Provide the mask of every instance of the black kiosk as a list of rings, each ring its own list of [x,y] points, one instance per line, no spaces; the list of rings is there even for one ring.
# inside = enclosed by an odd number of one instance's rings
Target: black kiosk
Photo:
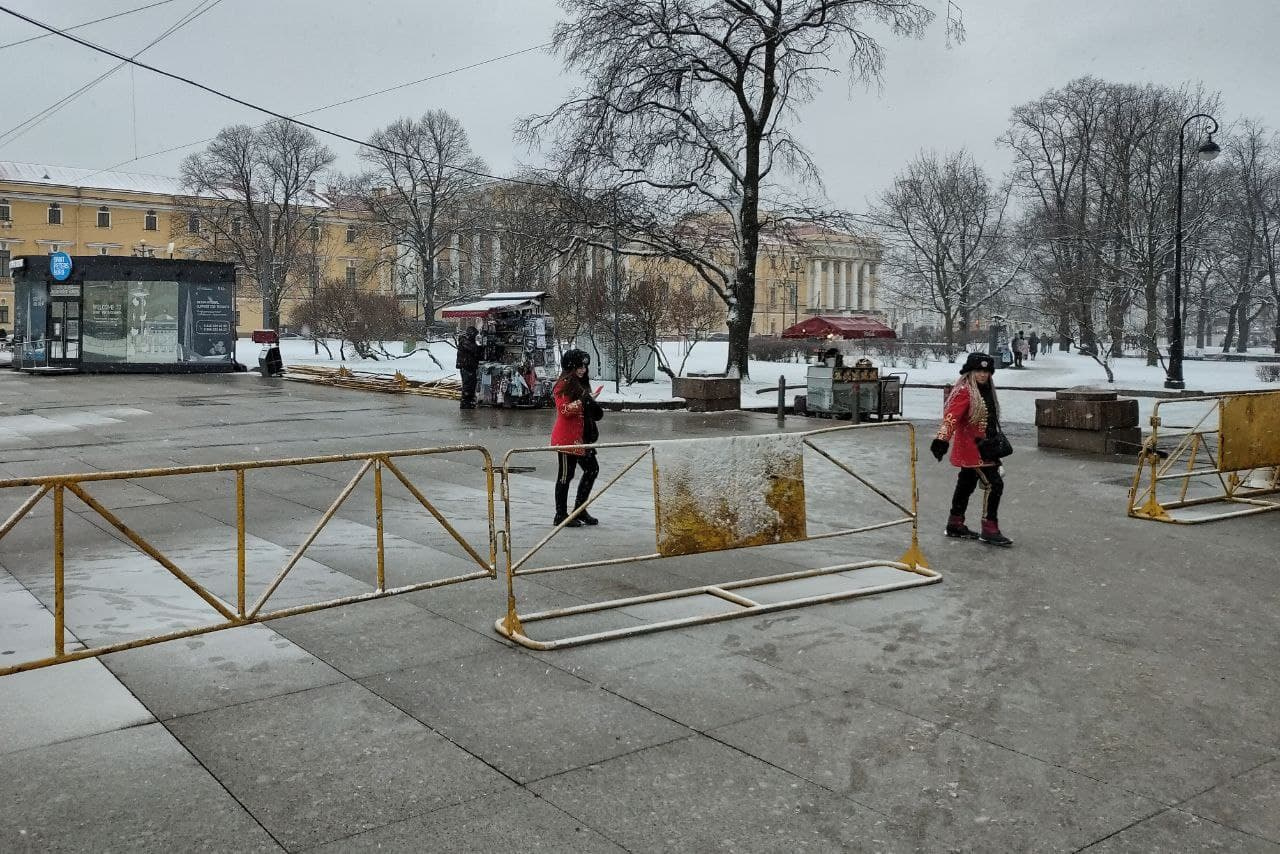
[[[69,256],[57,254],[19,257],[11,263],[15,294],[13,368],[34,373],[95,372],[225,372],[234,370],[236,271],[231,263],[111,256]]]

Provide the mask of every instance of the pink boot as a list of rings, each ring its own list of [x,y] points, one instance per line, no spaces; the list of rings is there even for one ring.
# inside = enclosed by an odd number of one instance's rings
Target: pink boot
[[[1009,547],[1013,545],[1013,541],[1002,534],[996,521],[983,519],[981,524],[982,530],[981,534],[979,538],[982,542],[992,545],[1005,547]]]

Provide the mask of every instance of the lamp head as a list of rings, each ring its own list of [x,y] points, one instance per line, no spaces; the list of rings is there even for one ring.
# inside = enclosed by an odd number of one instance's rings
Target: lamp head
[[[1210,134],[1205,142],[1198,147],[1197,151],[1198,157],[1203,161],[1210,161],[1216,158],[1221,152],[1221,148],[1213,139],[1212,134]]]

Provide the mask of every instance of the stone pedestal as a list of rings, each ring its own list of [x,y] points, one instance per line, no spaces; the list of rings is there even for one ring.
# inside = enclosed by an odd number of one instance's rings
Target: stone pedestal
[[[707,412],[735,410],[741,408],[740,380],[736,378],[688,376],[674,378],[672,382],[672,395],[686,400],[689,412]]]
[[[1038,430],[1038,446],[1101,454],[1137,454],[1142,438],[1139,422],[1138,402],[1132,399],[1120,400],[1116,392],[1086,388],[1072,388],[1057,392],[1055,399],[1036,399],[1036,423]]]

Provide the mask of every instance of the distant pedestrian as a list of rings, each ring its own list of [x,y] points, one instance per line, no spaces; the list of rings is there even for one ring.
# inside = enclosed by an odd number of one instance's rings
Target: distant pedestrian
[[[480,356],[480,350],[477,340],[477,330],[474,326],[468,328],[458,340],[458,351],[455,366],[461,373],[462,394],[460,404],[460,409],[472,409],[476,407],[476,389]]]
[[[1023,367],[1031,354],[1029,343],[1022,332],[1020,331],[1015,342],[1018,354]]]
[[[945,402],[942,424],[930,447],[932,455],[940,462],[950,447],[950,460],[959,470],[945,533],[949,538],[978,539],[988,544],[1007,547],[1014,543],[999,531],[998,510],[1004,487],[999,455],[1006,455],[1010,451],[999,425],[999,407],[992,376],[995,369],[994,358],[984,353],[971,353],[961,369],[960,378],[952,388]],[[966,527],[965,516],[970,497],[979,484],[984,492],[980,534]]]
[[[598,520],[584,508],[600,469],[595,449],[580,446],[597,442],[599,437],[597,422],[603,417],[603,410],[590,392],[588,376],[590,357],[585,351],[574,349],[564,353],[561,360],[562,372],[553,389],[557,413],[551,436],[552,446],[579,446],[557,452],[559,466],[555,489],[555,514],[553,524],[565,523],[567,528],[598,524]],[[568,494],[575,472],[579,467],[582,473],[576,493],[575,516],[569,520]]]
[[[1023,368],[1023,354],[1019,342],[1022,336],[1022,332],[1018,332],[1009,342],[1009,348],[1012,354],[1014,368]]]
[[[1034,361],[1040,349],[1041,341],[1034,329],[1028,339],[1030,359]]]

